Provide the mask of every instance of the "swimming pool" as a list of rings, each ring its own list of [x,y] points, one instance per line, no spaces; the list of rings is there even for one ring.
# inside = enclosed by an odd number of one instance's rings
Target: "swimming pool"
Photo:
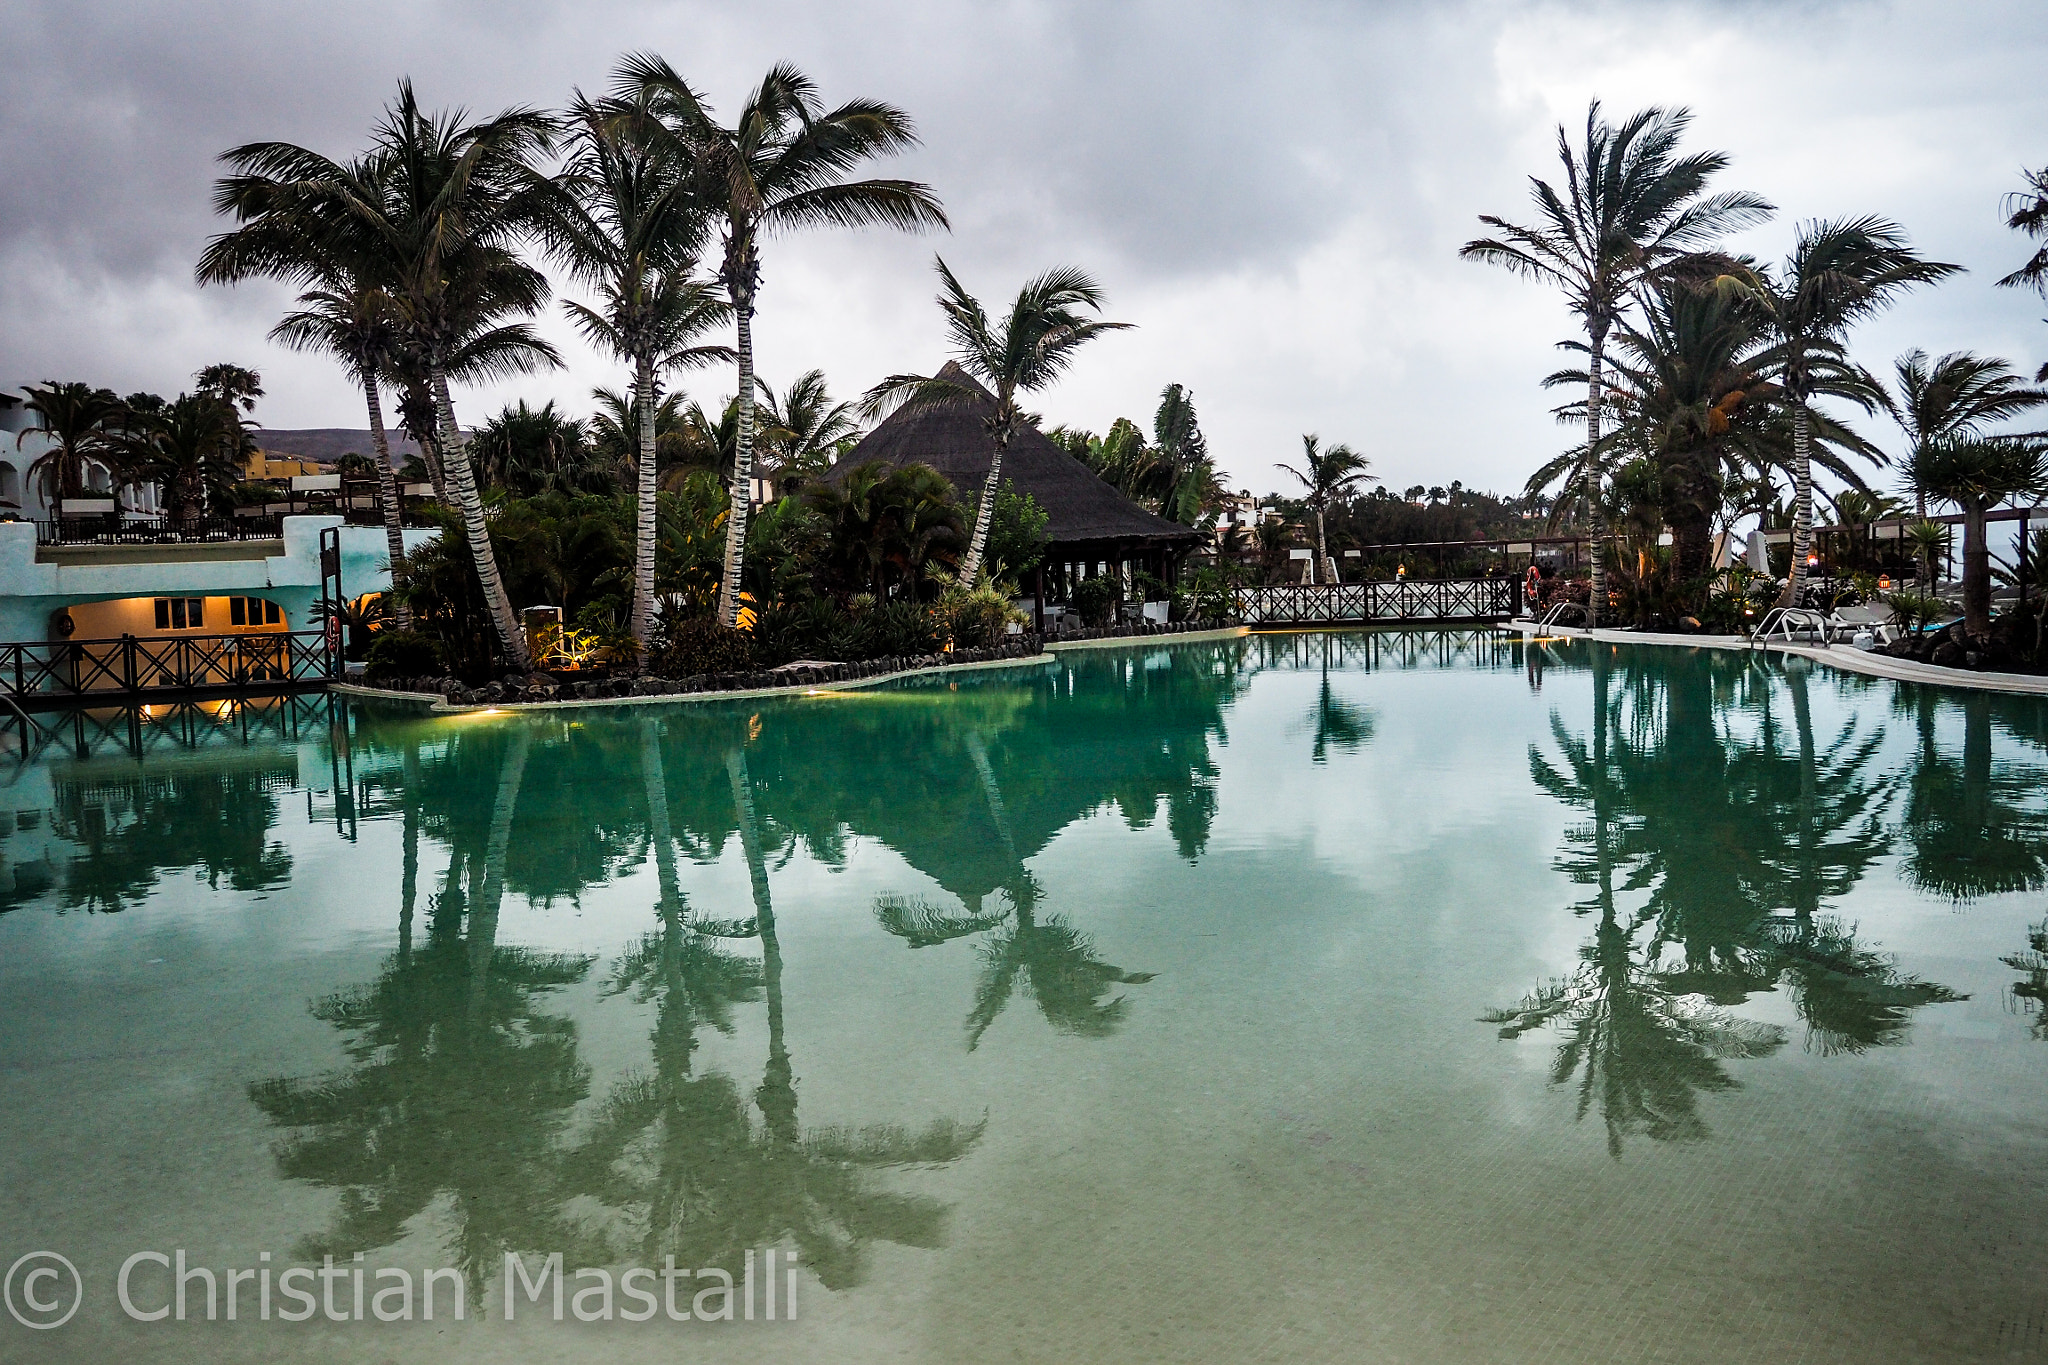
[[[76,1316],[48,1331],[0,1318],[7,1361],[818,1360],[1948,1361],[2048,1356],[2048,1084],[2048,705],[1850,677],[1797,659],[1437,632],[1287,634],[1070,652],[1045,665],[784,699],[427,718],[318,699],[77,717],[0,759],[0,1256],[23,1317],[70,1292],[60,1253],[83,1287]]]

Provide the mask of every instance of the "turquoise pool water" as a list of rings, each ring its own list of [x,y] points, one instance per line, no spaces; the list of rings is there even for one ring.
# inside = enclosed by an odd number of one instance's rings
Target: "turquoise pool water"
[[[1787,660],[1433,633],[1284,635],[1067,653],[1054,665],[787,700],[425,720],[316,702],[81,717],[0,757],[0,1262],[23,1316],[58,1315],[75,1265],[84,1294],[71,1320],[44,1332],[0,1315],[0,1359],[11,1361],[1968,1361],[2048,1358],[2048,896],[2048,708],[2035,701],[1898,686]]]

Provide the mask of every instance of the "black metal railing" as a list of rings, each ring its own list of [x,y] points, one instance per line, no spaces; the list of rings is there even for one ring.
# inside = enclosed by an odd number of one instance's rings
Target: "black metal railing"
[[[110,640],[0,643],[0,695],[23,704],[46,704],[84,697],[114,699],[200,692],[273,692],[320,685],[331,679],[334,663],[326,631],[126,637]]]
[[[1503,578],[1392,581],[1323,585],[1277,585],[1246,588],[1236,591],[1236,620],[1243,625],[1301,625],[1417,621],[1481,621],[1510,619],[1521,611],[1522,586],[1519,578]]]
[[[282,534],[280,516],[267,514],[258,516],[186,518],[152,517],[140,518],[105,515],[64,517],[36,522],[39,545],[126,545],[230,542],[279,538]]]

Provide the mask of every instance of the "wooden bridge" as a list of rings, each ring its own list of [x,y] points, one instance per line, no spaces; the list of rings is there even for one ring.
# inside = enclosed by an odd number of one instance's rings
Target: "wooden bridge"
[[[1522,607],[1522,581],[1517,577],[1392,581],[1323,585],[1272,585],[1239,589],[1235,594],[1237,623],[1250,626],[1430,623],[1478,623],[1504,621],[1519,615]]]

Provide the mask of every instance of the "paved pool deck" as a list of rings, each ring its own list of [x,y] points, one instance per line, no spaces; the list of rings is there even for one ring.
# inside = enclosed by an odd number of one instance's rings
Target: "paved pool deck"
[[[2048,676],[1952,669],[1874,653],[1847,645],[1810,645],[1754,642],[1741,635],[1679,634],[1541,626],[1530,620],[1515,620],[1503,627],[1529,638],[1568,638],[1637,645],[1656,645],[1748,651],[1760,650],[1803,657],[1851,672],[1905,682],[2025,695],[2048,696]]]

